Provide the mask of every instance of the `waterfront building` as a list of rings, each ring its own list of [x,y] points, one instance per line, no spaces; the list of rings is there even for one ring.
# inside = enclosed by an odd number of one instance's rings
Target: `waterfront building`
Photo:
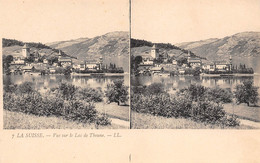
[[[188,51],[188,57],[187,61],[188,63],[192,68],[201,67],[202,63],[200,58],[192,57],[191,58],[190,51]]]
[[[59,63],[60,61],[61,66],[65,68],[65,67],[70,66],[72,66],[72,59],[69,57],[59,57],[58,60]]]
[[[13,59],[13,61],[9,64],[14,65],[24,65],[25,63],[25,61],[23,57],[19,56],[14,56]]]
[[[152,66],[154,64],[153,59],[152,57],[145,57],[142,59],[142,63],[141,61],[140,66],[150,66],[148,65]]]

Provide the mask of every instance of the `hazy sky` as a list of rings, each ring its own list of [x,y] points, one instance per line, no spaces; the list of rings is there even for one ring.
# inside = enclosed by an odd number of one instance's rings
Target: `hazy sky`
[[[260,31],[260,0],[132,0],[131,11],[132,20],[131,27],[132,38],[144,39],[156,42],[164,42],[175,43],[214,38],[220,38],[237,33],[245,31]]]
[[[43,42],[43,43],[62,40],[66,40],[84,37],[93,37],[113,31],[129,31],[129,0],[0,0],[0,26],[2,37],[16,39],[24,41],[28,41]]]

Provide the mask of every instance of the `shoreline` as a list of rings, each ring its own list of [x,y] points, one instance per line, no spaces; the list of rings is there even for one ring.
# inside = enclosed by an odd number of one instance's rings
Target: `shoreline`
[[[124,76],[130,74],[126,72],[127,73],[71,73],[70,76],[90,76],[88,77],[93,76],[103,76],[107,77],[112,76]],[[34,73],[34,72],[32,73],[16,74],[9,74],[12,75],[42,75],[38,73]],[[52,73],[50,74],[46,74],[41,76],[51,76],[62,75],[66,76],[64,74],[56,73]],[[8,74],[4,74],[2,75],[6,75]]]
[[[234,77],[241,76],[254,76],[258,74],[253,73],[255,74],[240,74],[236,73],[234,74],[200,74],[200,76],[211,77],[233,77],[236,76]]]
[[[201,74],[197,76],[200,77],[198,76],[205,77],[232,77],[247,76],[255,76],[260,75],[256,73],[252,74],[241,74],[235,73],[237,74]],[[160,73],[162,74],[150,75],[151,76],[171,76],[167,73]],[[187,74],[180,74],[178,75],[175,76],[193,76],[195,75]],[[136,76],[132,74],[131,73],[131,77],[147,76],[149,75],[142,75]],[[171,77],[176,77],[174,76],[173,76]]]
[[[123,76],[128,74],[130,73],[72,73],[69,75],[74,76],[107,76],[105,77],[110,76]]]

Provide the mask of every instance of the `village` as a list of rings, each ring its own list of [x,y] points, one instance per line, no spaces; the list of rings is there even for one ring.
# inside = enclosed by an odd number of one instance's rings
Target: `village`
[[[72,74],[95,73],[124,73],[123,67],[116,67],[116,65],[111,63],[108,65],[104,65],[103,57],[91,58],[87,58],[83,60],[76,59],[71,57],[62,55],[60,49],[58,55],[54,56],[50,58],[45,57],[45,53],[41,54],[37,50],[31,51],[29,46],[25,43],[20,52],[19,50],[16,54],[12,55],[12,61],[9,63],[8,68],[5,72],[7,74],[38,74],[42,75],[49,74],[68,74],[72,73]]]
[[[136,67],[135,75],[161,75],[161,76],[165,75],[169,76],[180,75],[195,75],[193,76],[200,75],[231,75],[235,73],[240,73],[253,74],[253,68],[248,68],[244,65],[240,65],[239,67],[232,65],[232,57],[230,56],[228,60],[216,60],[212,61],[202,58],[193,55],[189,50],[187,55],[183,51],[179,54],[173,55],[166,52],[161,55],[159,51],[160,49],[156,47],[156,44],[154,44],[150,52],[145,52],[149,55],[141,56],[136,56],[135,58],[139,57],[140,63]]]

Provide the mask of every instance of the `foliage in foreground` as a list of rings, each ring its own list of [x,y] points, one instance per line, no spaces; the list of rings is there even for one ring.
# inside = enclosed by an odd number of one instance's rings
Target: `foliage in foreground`
[[[114,102],[118,103],[119,106],[121,102],[122,103],[125,103],[128,99],[128,87],[124,85],[123,80],[116,80],[114,81],[113,82],[113,83],[107,85],[107,89],[105,93],[106,97],[107,97],[109,102]]]
[[[31,114],[39,116],[52,116],[61,117],[67,120],[71,120],[84,123],[95,123],[98,125],[107,125],[111,124],[111,122],[106,115],[100,115],[96,110],[93,102],[97,101],[93,96],[87,97],[83,97],[79,95],[77,96],[73,96],[81,89],[72,85],[63,83],[58,87],[50,91],[43,95],[36,91],[31,87],[31,83],[26,82],[16,87],[19,89],[14,90],[9,88],[12,88],[16,86],[11,86],[5,87],[4,98],[4,109],[11,111],[26,113],[27,114]]]
[[[240,105],[240,103],[246,103],[249,107],[250,103],[254,105],[256,105],[259,99],[258,88],[258,87],[253,86],[253,82],[251,81],[245,81],[241,84],[236,86],[235,96],[237,100],[237,101]]]
[[[137,92],[133,92],[131,99],[131,109],[137,112],[143,113],[147,113],[158,116],[169,117],[173,117],[177,118],[179,117],[188,118],[198,122],[203,122],[209,124],[217,124],[225,126],[235,126],[239,125],[239,121],[238,121],[236,116],[228,116],[224,110],[223,111],[223,106],[221,102],[220,103],[221,98],[220,97],[214,100],[213,101],[213,96],[209,98],[202,97],[205,95],[206,96],[210,95],[209,92],[214,95],[219,93],[215,89],[209,90],[204,87],[200,86],[192,86],[183,90],[176,95],[171,95],[165,92],[160,91],[156,93],[151,90],[147,90],[147,88],[152,88],[150,87],[143,88],[145,93]],[[152,90],[159,90],[157,88]]]
[[[219,88],[220,87],[211,88],[203,87],[205,86],[191,84],[189,87],[182,89],[178,92],[176,93],[180,95],[184,95],[188,98],[190,98],[194,101],[203,101],[207,100],[209,101],[213,101],[217,103],[228,103],[232,102],[233,95],[232,94],[231,90],[227,89]]]

